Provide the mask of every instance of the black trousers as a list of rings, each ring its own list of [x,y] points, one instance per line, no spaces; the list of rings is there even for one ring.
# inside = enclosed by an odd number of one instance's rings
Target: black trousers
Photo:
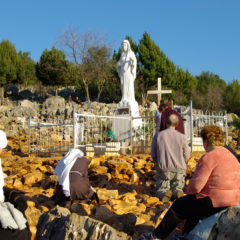
[[[168,236],[175,228],[181,221],[186,220],[185,227],[184,225],[183,233],[188,233],[198,224],[199,220],[212,215],[226,208],[227,207],[215,208],[213,207],[211,199],[208,197],[197,199],[195,195],[186,195],[176,200],[166,214],[161,222],[153,232],[154,236],[160,238],[164,238]]]
[[[0,232],[0,239],[3,240],[30,240],[31,238],[31,234],[29,229],[27,228],[26,228],[22,230],[18,230],[2,229],[1,227]]]

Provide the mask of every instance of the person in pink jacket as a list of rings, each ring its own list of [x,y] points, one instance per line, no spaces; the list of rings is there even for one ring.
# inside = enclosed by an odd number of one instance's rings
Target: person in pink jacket
[[[210,126],[205,126],[201,132],[201,136],[206,153],[199,161],[197,165],[196,170],[186,189],[187,195],[176,200],[166,214],[161,222],[153,232],[143,234],[141,238],[150,240],[163,239],[169,235],[181,221],[186,220],[183,231],[183,235],[189,233],[197,224],[200,220],[216,213],[228,207],[233,206],[240,205],[240,164],[238,160],[228,149],[224,147],[225,141],[224,134],[219,127],[212,125]]]

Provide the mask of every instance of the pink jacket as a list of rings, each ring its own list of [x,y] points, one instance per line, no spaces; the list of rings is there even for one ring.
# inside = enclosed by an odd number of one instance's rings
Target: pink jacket
[[[223,147],[220,147],[205,154],[199,161],[195,172],[187,188],[187,194],[196,194],[196,198],[201,198],[209,196],[212,201],[214,207],[219,207],[240,205],[240,164],[233,154],[230,151]]]

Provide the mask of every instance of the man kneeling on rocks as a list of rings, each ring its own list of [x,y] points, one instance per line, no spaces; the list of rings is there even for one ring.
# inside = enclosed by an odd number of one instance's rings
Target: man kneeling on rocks
[[[190,154],[188,143],[185,135],[176,130],[175,129],[178,124],[179,120],[177,115],[171,113],[167,119],[168,128],[160,132],[156,132],[152,142],[151,151],[151,155],[155,163],[157,171],[156,196],[164,202],[170,201],[171,197],[178,198],[183,196],[183,189],[185,185],[186,165],[189,158]]]
[[[72,149],[61,159],[55,169],[55,174],[60,178],[58,186],[56,187],[55,200],[55,204],[64,204],[68,201],[78,200],[82,200],[84,201],[94,199],[98,202],[98,197],[96,191],[91,187],[88,176],[88,166],[90,162],[87,158],[83,156],[83,152],[78,149]]]

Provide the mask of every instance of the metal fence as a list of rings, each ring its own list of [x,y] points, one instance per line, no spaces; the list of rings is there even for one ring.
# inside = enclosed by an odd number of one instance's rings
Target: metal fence
[[[72,119],[64,121],[62,120],[58,120],[54,122],[39,122],[35,119],[29,118],[29,153],[43,154],[47,154],[57,152],[67,152],[72,148],[73,144],[73,134],[74,130],[73,128]]]
[[[75,131],[74,132],[74,148],[79,148],[86,151],[87,153],[91,152],[95,154],[102,154],[104,153],[111,154],[111,152],[118,152],[124,154],[131,153],[137,153],[149,151],[151,143],[151,141],[155,131],[154,117],[152,112],[147,111],[142,114],[142,117],[133,117],[129,114],[123,112],[120,116],[116,111],[113,115],[104,115],[82,114],[74,113],[74,120],[73,122]],[[138,121],[139,127],[135,128],[133,127],[134,121]]]
[[[125,113],[118,115],[116,111],[113,115],[98,115],[89,113],[87,114],[79,114],[74,111],[73,114],[73,118],[67,121],[59,120],[55,122],[40,123],[33,119],[29,119],[29,153],[34,152],[38,154],[43,153],[66,152],[73,148],[78,148],[85,152],[87,155],[92,156],[98,154],[104,154],[109,155],[117,153],[125,154],[146,153],[150,153],[151,142],[155,132],[154,112],[146,111],[142,113],[140,117],[133,117],[129,114]],[[227,113],[205,112],[194,110],[192,107],[192,103],[183,111],[179,111],[184,120],[185,132],[191,146],[192,152],[195,145],[202,145],[202,143],[199,135],[203,126],[213,124],[220,126],[226,134],[226,140],[228,135],[227,126]],[[138,121],[138,127],[134,128],[134,121]]]
[[[190,102],[189,106],[184,110],[186,111],[181,112],[181,115],[184,120],[184,124],[185,134],[189,141],[191,146],[192,151],[194,150],[194,146],[202,146],[202,141],[200,137],[200,133],[202,128],[207,125],[216,125],[220,127],[225,132],[226,138],[226,145],[228,142],[228,129],[227,114],[226,110],[225,112],[205,111],[193,109],[192,102]]]

